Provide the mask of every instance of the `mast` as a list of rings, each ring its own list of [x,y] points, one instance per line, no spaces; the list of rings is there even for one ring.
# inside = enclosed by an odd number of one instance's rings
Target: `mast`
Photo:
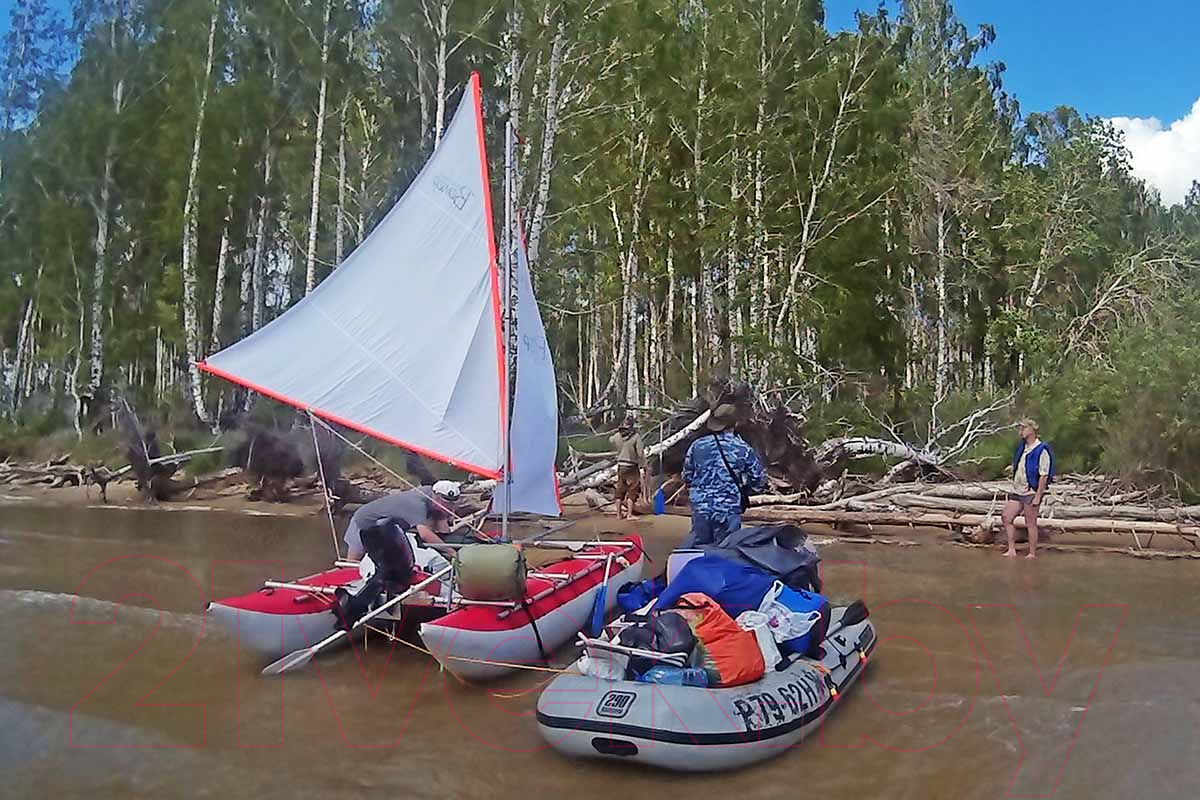
[[[505,396],[505,418],[503,426],[504,445],[503,452],[503,479],[505,484],[504,501],[502,512],[502,541],[509,541],[509,519],[511,511],[511,455],[512,383],[515,375],[514,328],[515,310],[512,259],[513,249],[512,222],[513,212],[512,183],[512,158],[514,131],[510,117],[505,125],[504,210],[504,227],[502,236],[504,287],[504,345],[507,370],[504,388]]]

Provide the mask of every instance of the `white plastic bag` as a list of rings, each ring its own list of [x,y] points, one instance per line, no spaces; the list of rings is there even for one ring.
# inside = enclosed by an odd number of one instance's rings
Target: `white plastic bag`
[[[593,654],[584,653],[577,661],[575,667],[581,674],[609,681],[624,681],[630,657],[626,654],[603,651],[599,651]]]
[[[821,618],[820,611],[813,611],[806,614],[794,611],[777,600],[785,587],[782,582],[776,580],[771,589],[765,594],[758,611],[766,616],[768,626],[776,642],[782,642],[797,638],[807,633]]]
[[[736,622],[740,628],[753,632],[763,657],[765,666],[768,671],[773,670],[782,659],[766,614],[758,611],[745,611],[737,617]]]

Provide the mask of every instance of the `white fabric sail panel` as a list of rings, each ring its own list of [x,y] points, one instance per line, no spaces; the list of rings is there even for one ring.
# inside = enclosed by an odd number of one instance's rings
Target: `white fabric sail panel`
[[[550,350],[534,291],[523,238],[518,229],[512,238],[519,243],[514,257],[517,294],[517,363],[511,427],[511,479],[507,488],[502,480],[493,496],[493,513],[503,511],[506,488],[511,501],[510,510],[559,517],[561,509],[555,465],[558,443],[558,412],[556,379]]]
[[[314,291],[266,327],[217,354],[200,366],[212,373],[380,439],[485,476],[498,477],[503,461],[504,377],[499,290],[483,135],[478,76],[474,76],[438,148],[406,192],[368,238]]]

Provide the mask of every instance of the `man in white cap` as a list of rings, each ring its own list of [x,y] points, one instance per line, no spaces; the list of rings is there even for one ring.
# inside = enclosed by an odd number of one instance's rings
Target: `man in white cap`
[[[452,481],[439,481],[432,486],[422,486],[375,500],[360,507],[353,515],[344,535],[350,559],[359,560],[365,554],[360,531],[384,523],[393,523],[406,534],[413,549],[432,548],[452,560],[453,551],[439,535],[450,531],[450,519],[457,514],[455,504],[461,493],[459,484]],[[422,558],[416,561],[420,566]]]

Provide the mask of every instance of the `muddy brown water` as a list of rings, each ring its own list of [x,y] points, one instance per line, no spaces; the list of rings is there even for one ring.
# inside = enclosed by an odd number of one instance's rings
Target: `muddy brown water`
[[[844,601],[865,594],[882,640],[861,683],[827,721],[819,736],[767,763],[731,774],[686,777],[610,763],[569,762],[547,748],[531,718],[541,674],[526,674],[489,688],[461,687],[418,652],[374,644],[360,660],[349,650],[320,659],[317,667],[276,680],[258,676],[262,661],[238,652],[234,640],[204,622],[206,599],[249,591],[267,577],[291,577],[317,570],[329,562],[329,531],[316,519],[281,519],[237,514],[0,507],[0,761],[6,797],[322,797],[643,799],[690,796],[784,797],[1000,798],[1010,794],[1085,797],[1200,797],[1200,564],[1049,553],[1035,563],[1004,561],[997,553],[933,543],[913,548],[822,544],[827,593]],[[644,518],[637,523],[658,563],[682,535],[686,520]],[[615,523],[590,520],[577,525],[576,535]]]

